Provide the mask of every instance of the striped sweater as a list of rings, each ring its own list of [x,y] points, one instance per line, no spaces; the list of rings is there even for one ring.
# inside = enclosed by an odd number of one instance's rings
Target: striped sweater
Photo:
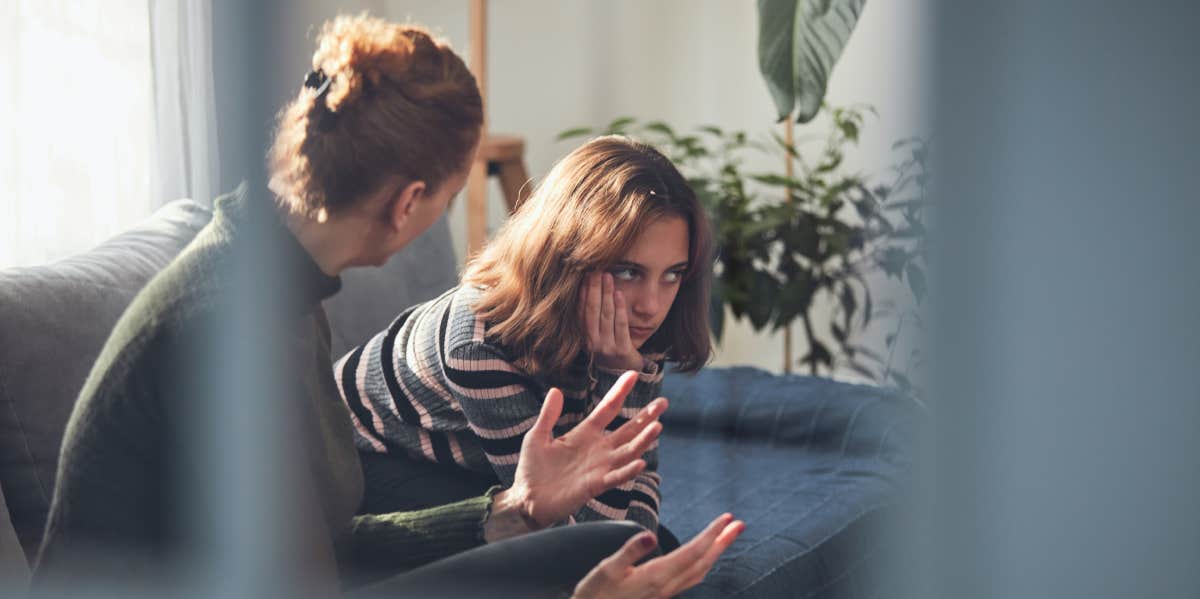
[[[406,310],[388,327],[333,365],[339,389],[351,412],[358,446],[361,451],[401,454],[481,472],[493,472],[506,487],[512,484],[524,434],[533,426],[549,387],[558,387],[564,394],[564,410],[555,427],[555,435],[563,434],[585,418],[622,373],[592,366],[582,354],[561,379],[551,380],[530,376],[513,364],[511,353],[486,338],[487,325],[471,308],[480,295],[477,288],[462,285],[433,300]],[[658,527],[659,485],[656,442],[644,456],[648,467],[632,481],[592,499],[573,517],[574,521],[631,520],[653,531]],[[661,392],[662,357],[650,357],[610,431],[630,420]]]

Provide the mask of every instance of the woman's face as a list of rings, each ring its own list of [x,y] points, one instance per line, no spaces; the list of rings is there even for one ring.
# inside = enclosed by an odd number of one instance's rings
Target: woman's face
[[[666,216],[649,224],[635,240],[631,247],[609,271],[613,276],[616,288],[622,292],[627,306],[631,341],[639,348],[656,332],[665,319],[681,286],[684,274],[688,270],[689,234],[687,222],[680,216]]]

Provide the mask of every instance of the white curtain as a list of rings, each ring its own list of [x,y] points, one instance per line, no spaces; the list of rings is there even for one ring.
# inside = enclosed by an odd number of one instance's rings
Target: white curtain
[[[211,56],[211,3],[206,0],[0,0],[0,268],[44,263],[86,250],[143,219],[164,202],[181,197],[211,198],[217,175]]]
[[[149,0],[155,117],[155,167],[152,173],[152,193],[155,200],[162,203],[185,197],[206,203],[210,202],[216,190],[219,178],[212,51],[212,0]]]

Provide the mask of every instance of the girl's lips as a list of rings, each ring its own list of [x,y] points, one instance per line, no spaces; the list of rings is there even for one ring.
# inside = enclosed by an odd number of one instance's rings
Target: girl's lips
[[[630,332],[637,336],[648,336],[653,333],[654,329],[650,328],[636,327],[630,327]]]

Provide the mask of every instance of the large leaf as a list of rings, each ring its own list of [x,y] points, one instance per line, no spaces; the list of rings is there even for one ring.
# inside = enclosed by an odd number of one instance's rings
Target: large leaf
[[[723,339],[725,310],[725,300],[720,279],[714,278],[711,290],[709,312],[711,330],[713,335],[719,343]]]
[[[854,28],[866,0],[759,0],[759,34],[758,51],[760,68],[776,106],[781,121],[795,110],[797,122],[806,123],[816,115],[822,103],[832,71]]]

